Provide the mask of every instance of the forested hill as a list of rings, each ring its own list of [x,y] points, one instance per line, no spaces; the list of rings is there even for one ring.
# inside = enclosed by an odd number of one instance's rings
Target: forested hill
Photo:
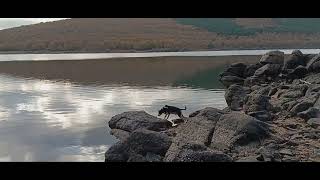
[[[320,18],[210,18],[180,18],[176,19],[168,18],[161,18],[157,19],[151,18],[78,18],[30,25],[7,29],[0,31],[0,51],[61,51],[108,52],[131,51],[175,51],[198,50],[237,49],[281,48],[318,48],[320,45]]]

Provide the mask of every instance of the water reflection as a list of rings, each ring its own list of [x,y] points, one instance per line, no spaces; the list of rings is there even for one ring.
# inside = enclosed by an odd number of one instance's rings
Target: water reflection
[[[157,110],[165,104],[169,104],[181,107],[187,106],[186,115],[194,111],[208,106],[219,108],[225,108],[224,92],[218,85],[215,78],[210,76],[219,72],[228,61],[213,61],[209,59],[178,60],[166,59],[141,60],[135,64],[126,60],[112,61],[72,62],[42,62],[34,63],[20,62],[0,63],[0,161],[104,161],[104,151],[118,140],[109,135],[109,130],[106,123],[113,115],[130,110],[144,110],[150,114],[157,115]]]

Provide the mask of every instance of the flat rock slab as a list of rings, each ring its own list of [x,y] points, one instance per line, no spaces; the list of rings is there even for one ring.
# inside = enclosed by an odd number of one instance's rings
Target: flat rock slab
[[[217,151],[212,150],[203,145],[195,144],[184,144],[186,145],[182,146],[181,151],[175,157],[172,161],[173,162],[232,162],[233,160],[230,156],[224,153]]]
[[[168,161],[170,162],[174,160],[180,153],[183,149],[183,146],[187,144],[193,143],[197,144],[204,145],[204,146],[210,144],[214,128],[215,128],[216,122],[212,120],[207,120],[209,119],[204,116],[198,116],[196,117],[188,118],[187,121],[176,128],[176,135],[173,139],[173,141],[165,156],[164,161]]]
[[[110,121],[109,122],[109,127],[112,129],[120,129],[128,132],[132,132],[135,130],[143,128],[143,129],[147,129],[155,131],[162,131],[170,128],[171,127],[171,123],[165,120],[156,117],[149,114],[144,111],[128,111],[130,112],[125,112],[112,117]]]
[[[189,117],[198,117],[202,116],[205,117],[209,120],[215,121],[215,122],[225,113],[227,113],[223,110],[222,110],[210,107],[206,107],[206,108],[196,111],[190,114]]]

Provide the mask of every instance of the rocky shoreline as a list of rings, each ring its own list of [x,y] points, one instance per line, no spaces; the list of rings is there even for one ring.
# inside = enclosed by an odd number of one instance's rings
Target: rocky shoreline
[[[271,162],[320,162],[320,55],[304,55],[298,49],[286,58],[281,51],[272,51],[262,56],[259,62],[254,64],[235,63],[226,68],[224,72],[220,74],[220,81],[226,88],[225,97],[228,107],[222,110],[210,107],[191,113],[188,117],[174,120],[180,124],[176,127],[171,127],[169,122],[158,118],[143,111],[135,111],[127,112],[114,116],[109,122],[112,134],[121,140],[108,149],[105,155],[105,162]]]

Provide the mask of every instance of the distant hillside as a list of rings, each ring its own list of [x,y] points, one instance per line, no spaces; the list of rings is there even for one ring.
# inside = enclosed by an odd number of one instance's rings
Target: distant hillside
[[[301,19],[295,18],[282,18],[278,19],[270,18],[182,18],[175,19],[167,18],[78,18],[37,24],[2,30],[0,32],[0,51],[69,51],[102,52],[137,51],[172,51],[226,49],[246,49],[269,48],[315,48],[320,46],[320,18],[305,18]]]
[[[220,34],[241,36],[245,35],[255,35],[258,33],[300,33],[304,34],[316,33],[320,33],[320,18],[180,18],[175,20],[180,24],[191,25],[205,29],[211,32],[215,32]]]

